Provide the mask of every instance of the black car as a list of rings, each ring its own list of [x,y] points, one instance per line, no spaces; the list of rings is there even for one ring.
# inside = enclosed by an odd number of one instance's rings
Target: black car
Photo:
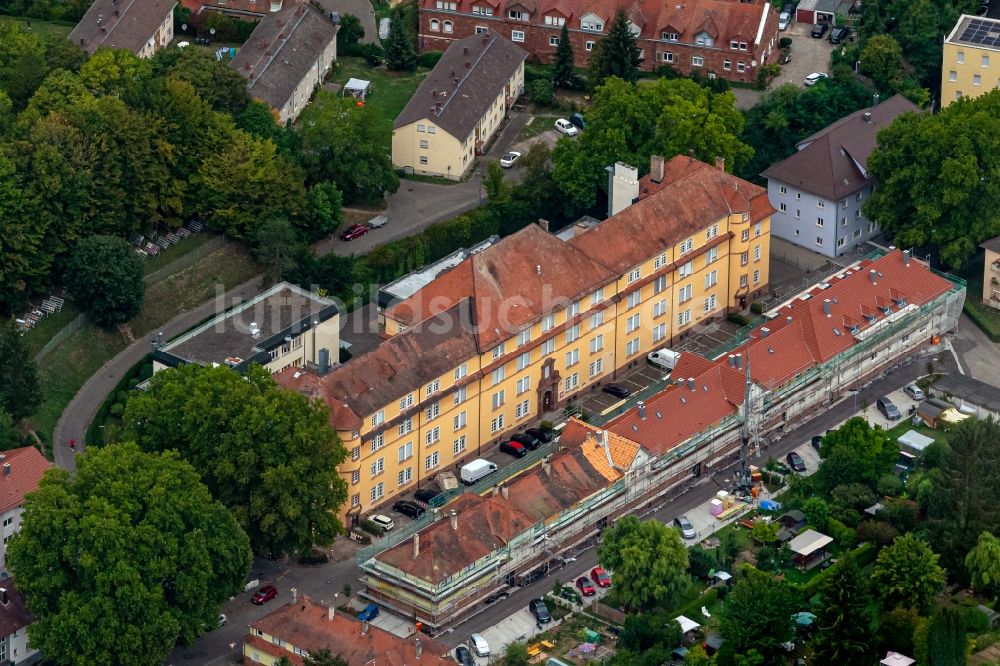
[[[408,500],[401,500],[393,503],[393,510],[406,516],[412,519],[420,518],[425,513],[425,509],[416,503]]]
[[[508,454],[518,458],[524,457],[527,453],[527,448],[518,442],[514,441],[509,441],[501,444],[499,448],[500,452]]]
[[[829,40],[831,44],[836,44],[849,40],[851,33],[851,29],[848,27],[834,27],[830,33]]]
[[[814,24],[811,31],[811,36],[814,38],[822,38],[825,34],[829,27],[827,23],[823,22]]]
[[[432,500],[440,494],[441,491],[430,488],[417,490],[414,494],[416,500],[429,504]]]
[[[542,443],[541,439],[527,432],[523,433],[518,433],[511,435],[510,439],[523,445],[529,450],[533,451],[540,447]]]
[[[551,430],[540,428],[528,428],[526,431],[527,434],[535,437],[543,443],[548,443],[554,440],[555,436]]]
[[[631,392],[628,388],[619,384],[610,383],[603,386],[602,391],[620,399],[627,398]]]
[[[484,601],[485,604],[489,605],[508,598],[510,596],[508,591],[501,591],[500,592],[496,592],[486,597]]]
[[[806,472],[806,466],[802,457],[796,451],[792,451],[787,454],[786,459],[790,467],[797,472]]]
[[[552,617],[548,608],[543,599],[534,599],[529,602],[529,610],[539,624],[546,624],[552,622]]]
[[[463,666],[474,666],[475,662],[469,649],[462,644],[455,649],[455,657],[456,661]]]
[[[577,127],[580,130],[585,130],[586,124],[583,114],[577,112],[572,114],[569,118],[570,123]]]
[[[818,435],[811,438],[811,446],[815,449],[818,454],[820,451],[823,436]]]

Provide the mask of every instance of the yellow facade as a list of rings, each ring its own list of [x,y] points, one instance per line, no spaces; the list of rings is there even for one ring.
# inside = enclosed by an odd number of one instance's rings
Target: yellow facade
[[[985,254],[984,264],[983,287],[982,292],[984,304],[994,308],[1000,309],[1000,252],[990,246],[984,244]]]
[[[942,60],[942,83],[941,104],[942,108],[959,99],[966,97],[974,98],[989,92],[1000,85],[1000,48],[976,43],[976,36],[980,31],[970,30],[970,22],[980,22],[989,28],[989,32],[1000,31],[1000,20],[963,15],[959,20],[952,32],[944,41]]]
[[[365,512],[445,470],[456,472],[455,463],[477,457],[481,449],[526,426],[598,382],[610,381],[617,371],[637,362],[644,363],[646,353],[675,343],[696,324],[721,317],[745,294],[765,288],[769,279],[770,216],[756,223],[740,213],[718,219],[674,246],[655,250],[640,264],[604,284],[594,285],[589,294],[572,304],[546,313],[521,331],[515,331],[499,345],[467,359],[448,372],[386,405],[376,414],[366,414],[360,432],[339,432],[351,455],[340,468],[353,496],[345,509]],[[388,312],[385,332],[392,337],[406,330]],[[406,422],[384,426],[415,406],[421,408]],[[379,431],[379,437],[368,443],[370,434]],[[559,377],[558,385],[551,384],[556,371]]]

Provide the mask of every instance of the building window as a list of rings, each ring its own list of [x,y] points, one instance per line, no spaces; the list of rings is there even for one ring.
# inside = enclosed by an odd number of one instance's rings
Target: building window
[[[634,355],[638,353],[640,349],[640,338],[635,338],[627,342],[626,347],[626,355],[629,357]]]
[[[407,409],[413,405],[414,397],[412,393],[411,393],[406,396],[400,400],[399,407],[400,411]]]
[[[682,311],[678,315],[678,323],[677,321],[679,327],[685,326],[686,324],[690,323],[691,319],[691,310],[690,309]]]
[[[667,307],[667,303],[666,299],[662,299],[654,303],[653,312],[653,317],[656,318],[662,316],[666,313]]]
[[[591,315],[591,330],[595,329],[599,327],[604,324],[604,311],[598,311]]]
[[[463,363],[455,369],[454,374],[454,379],[457,381],[463,378],[467,375],[467,364]]]
[[[746,67],[744,62],[742,61],[738,61],[737,64],[737,71],[741,73],[745,72]]]
[[[667,281],[666,279],[666,275],[661,275],[656,278],[653,282],[653,289],[654,295],[663,292],[666,288]]]
[[[483,26],[475,26],[475,34],[483,34],[488,32],[488,31],[487,27]]]
[[[423,124],[419,124],[419,122],[417,126],[417,131],[423,133],[421,132],[425,132],[425,127]]]
[[[419,164],[423,165],[427,165],[428,163],[428,157],[426,156],[420,156],[419,159]]]
[[[726,72],[727,71],[731,70],[731,60],[727,59],[724,59],[723,64],[723,68]]]
[[[504,343],[501,343],[492,349],[492,359],[496,360],[497,359],[504,354],[505,350],[504,347],[505,347]]]
[[[435,452],[425,457],[425,470],[430,470],[438,466],[439,462],[439,452],[435,451]]]
[[[351,459],[352,461],[356,461],[360,459],[360,447],[353,447],[351,453]]]
[[[641,301],[641,290],[637,290],[632,292],[627,295],[627,308],[631,309],[637,306]]]
[[[429,446],[434,444],[440,440],[440,427],[434,427],[426,432],[425,437],[425,444]]]
[[[573,342],[577,340],[580,336],[580,324],[578,323],[566,330],[566,343],[568,344]]]
[[[589,364],[589,377],[592,378],[597,375],[603,372],[603,359],[597,359]]]
[[[978,74],[974,74],[973,77],[973,86],[977,86],[981,85],[981,76]]]
[[[384,458],[379,458],[371,464],[370,470],[372,477],[376,477],[384,471]]]
[[[457,456],[466,449],[466,436],[463,435],[456,439],[453,444],[453,455]]]
[[[580,310],[580,302],[576,302],[569,305],[567,309],[567,320],[572,318],[579,314]]]
[[[824,220],[822,217],[818,217],[817,220],[817,226],[822,227],[824,226]]]
[[[843,247],[843,246],[845,243],[845,238],[842,237],[838,239],[837,243],[837,247]]]
[[[504,390],[501,390],[493,394],[492,399],[492,408],[495,410],[503,406],[504,402]]]
[[[674,62],[674,54],[670,52],[664,52],[660,55],[662,55],[662,61],[665,62],[670,63]]]
[[[454,430],[459,430],[467,426],[467,412],[463,411],[453,417]]]
[[[504,415],[499,415],[491,420],[491,433],[495,433],[502,430],[504,427]]]
[[[439,390],[440,386],[440,380],[435,380],[431,382],[426,386],[425,392],[428,396],[434,394]]]
[[[601,32],[603,31],[603,25],[601,22],[587,21],[581,21],[581,28],[588,31]]]
[[[823,238],[818,236],[817,238],[816,236],[816,245],[822,246],[823,244]]]
[[[706,240],[709,240],[718,236],[718,224],[715,224],[707,228],[706,233]]]
[[[782,212],[787,212],[787,208],[785,203],[781,202],[780,204],[779,202],[779,210]]]
[[[404,485],[408,483],[412,480],[412,467],[408,467],[398,472],[398,485],[400,486]]]
[[[382,424],[385,419],[384,414],[384,410],[380,410],[380,411],[373,415],[371,419],[371,425],[373,428],[378,426]]]
[[[742,274],[739,279],[739,283],[741,288],[744,288],[748,286],[748,277],[746,274]]]
[[[692,56],[692,65],[698,67],[703,66],[704,62],[704,58],[701,56]]]
[[[755,237],[759,237],[761,235],[762,231],[762,224],[759,222],[754,224],[754,235]]]
[[[753,284],[758,284],[760,280],[760,271],[756,269],[753,273]]]
[[[554,36],[550,36],[549,39],[549,45],[553,47],[557,47],[559,43],[559,37]]]
[[[564,384],[564,390],[569,391],[574,389],[578,387],[579,383],[579,377],[578,373],[574,373],[565,378]]]
[[[744,266],[748,265],[749,261],[749,253],[747,252],[743,252],[740,256],[740,266]]]
[[[384,494],[384,483],[381,482],[372,487],[370,494],[371,501],[375,502],[381,498]]]
[[[505,379],[505,366],[501,365],[501,366],[497,368],[492,371],[492,385],[496,385]]]
[[[464,386],[459,389],[453,394],[454,398],[453,399],[455,405],[458,405],[465,401],[467,397],[467,387]]]
[[[761,258],[761,245],[757,245],[753,247],[754,261],[759,261]]]
[[[453,31],[453,25],[452,21],[446,20],[443,23],[443,31],[446,33],[452,33]]]
[[[795,216],[796,219],[800,219],[801,217],[801,213],[800,209],[796,209]]]
[[[981,67],[986,68],[988,68],[990,63],[989,62],[989,56],[987,55],[982,55],[981,58]]]
[[[630,284],[640,279],[641,273],[641,268],[636,268],[629,272],[627,279],[627,283]]]
[[[526,399],[520,403],[517,404],[515,408],[515,417],[519,420],[529,415],[530,409],[530,401]]]
[[[371,452],[374,453],[376,452],[384,446],[384,433],[380,433],[371,440]]]
[[[519,395],[524,393],[530,390],[530,376],[526,376],[516,381],[516,394]]]
[[[428,141],[425,139],[421,139],[419,142],[419,147],[422,149],[427,149],[428,147]]]
[[[473,6],[472,11],[473,14],[488,16],[493,16],[494,12],[493,7],[483,6]]]
[[[549,314],[544,316],[542,320],[541,327],[542,332],[546,332],[550,330],[554,327],[555,323],[555,318],[554,314]]]
[[[704,300],[704,312],[710,312],[716,308],[717,302],[716,295],[712,294]]]
[[[964,51],[958,51],[957,54],[957,63],[960,64],[964,64]]]
[[[529,17],[529,14],[514,10],[508,11],[508,18],[512,20],[523,21],[527,21]]]
[[[589,345],[590,353],[592,354],[600,352],[603,348],[603,334],[600,334],[591,339]]]
[[[541,348],[541,352],[542,356],[546,356],[552,354],[555,348],[555,342],[554,338],[550,338],[542,343]]]
[[[736,40],[731,40],[730,44],[730,48],[733,50],[738,50],[739,46],[739,42]]]
[[[360,470],[356,470],[352,472],[352,474],[351,481],[352,485],[357,485],[360,481]]]
[[[709,249],[706,258],[706,266],[707,266],[715,262],[718,258],[718,247],[714,247]]]
[[[746,242],[749,240],[749,229],[743,229],[741,233],[741,241]]]
[[[861,229],[855,229],[852,234],[852,238],[856,238],[860,237],[861,233]]]
[[[681,243],[680,248],[680,253],[683,254],[692,250],[693,248],[693,239],[687,239]]]
[[[440,22],[436,19],[432,19],[430,22],[430,31],[440,31]],[[423,125],[418,125],[418,131],[423,131]]]
[[[953,82],[957,81],[957,72],[953,70],[952,70],[950,71],[949,72],[949,81]]]
[[[718,281],[718,270],[714,270],[709,273],[705,275],[705,288],[708,289],[716,285]]]
[[[661,34],[661,39],[665,41],[678,41],[679,37],[677,33],[668,32],[664,30]]]
[[[579,362],[579,349],[575,349],[570,351],[566,355],[566,367],[568,368],[574,365]]]
[[[546,15],[545,18],[545,25],[559,27],[563,26],[565,23],[565,18],[556,16]]]
[[[589,52],[593,50],[595,45],[595,41],[586,41],[585,44],[585,50]]]
[[[398,435],[405,435],[412,431],[412,418],[408,418],[399,424],[398,429]]]
[[[666,332],[665,323],[661,323],[653,328],[652,337],[653,342],[657,342],[662,339],[666,337]]]
[[[687,277],[693,274],[693,261],[689,261],[679,266],[679,278],[682,279]]]
[[[692,285],[689,284],[682,287],[678,290],[678,297],[677,299],[678,303],[684,303],[692,298]]]
[[[360,506],[360,494],[353,494],[351,498],[351,504],[352,508]]]
[[[604,301],[604,292],[603,288],[599,288],[591,294],[591,306],[596,305]]]
[[[640,315],[641,314],[637,313],[627,318],[626,323],[626,334],[631,333],[638,329],[640,324]]]
[[[518,371],[524,370],[526,368],[530,365],[530,352],[524,352],[518,356],[516,362]]]
[[[525,42],[525,33],[522,31],[516,31],[512,31],[511,41],[515,42]]]
[[[450,2],[446,0],[436,0],[436,8],[446,10],[453,11],[457,10],[457,2]]]

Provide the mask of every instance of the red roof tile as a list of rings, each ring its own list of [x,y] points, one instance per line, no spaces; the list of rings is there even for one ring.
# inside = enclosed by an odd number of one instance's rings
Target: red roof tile
[[[37,489],[40,481],[46,470],[53,466],[35,447],[24,447],[5,451],[0,457],[4,466],[4,473],[0,474],[0,513],[5,512],[23,503],[25,495]],[[6,471],[8,464],[10,472]]]

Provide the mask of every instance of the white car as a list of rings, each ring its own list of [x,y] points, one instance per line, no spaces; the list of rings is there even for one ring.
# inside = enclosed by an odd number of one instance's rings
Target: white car
[[[829,77],[826,73],[819,72],[815,72],[817,73],[812,73],[805,77],[804,82],[805,86],[812,86],[821,80]]]
[[[394,528],[394,523],[392,519],[384,515],[379,514],[371,517],[370,521],[381,527],[384,531],[388,531]]]
[[[478,633],[473,633],[470,637],[468,643],[473,652],[480,657],[489,657],[491,653],[488,643],[482,635]]]
[[[922,401],[925,399],[925,395],[923,391],[919,387],[914,384],[908,384],[902,390],[913,399],[917,401]]]
[[[515,163],[522,155],[519,151],[511,150],[502,156],[499,162],[501,167],[506,168],[511,168]]]
[[[780,31],[785,31],[790,23],[790,15],[786,12],[782,12],[779,16],[779,24],[778,26]]]
[[[566,136],[573,136],[577,135],[579,131],[577,127],[572,124],[569,120],[563,119],[557,119],[555,122],[555,129]]]

